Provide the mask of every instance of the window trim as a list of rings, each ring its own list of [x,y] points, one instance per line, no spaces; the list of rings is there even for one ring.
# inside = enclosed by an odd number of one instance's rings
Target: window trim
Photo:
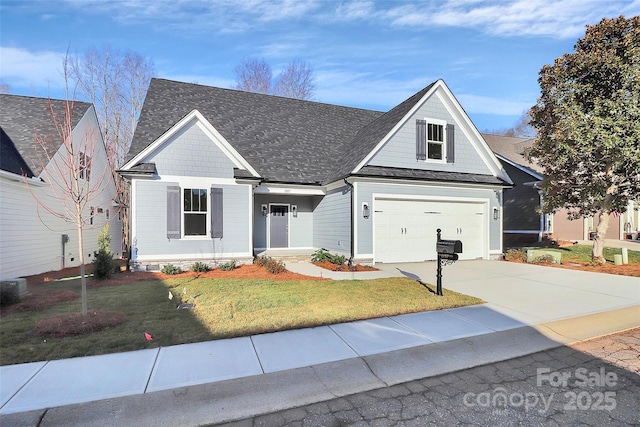
[[[202,239],[209,238],[210,232],[210,198],[208,188],[196,188],[196,186],[192,186],[190,187],[181,187],[181,234],[183,239]],[[206,210],[204,211],[185,211],[184,200],[186,190],[199,190],[203,191],[206,198],[205,206]],[[205,215],[205,228],[203,234],[186,234],[186,214]]]
[[[423,161],[430,163],[447,163],[447,121],[438,119],[428,118],[423,118],[426,122],[425,134],[426,154],[426,159]],[[442,126],[442,142],[433,140],[429,140],[429,125],[435,125]],[[441,158],[439,159],[429,158],[429,144],[440,144],[442,148],[441,153]]]
[[[78,179],[82,179],[88,182],[90,181],[91,157],[84,152],[79,152]]]

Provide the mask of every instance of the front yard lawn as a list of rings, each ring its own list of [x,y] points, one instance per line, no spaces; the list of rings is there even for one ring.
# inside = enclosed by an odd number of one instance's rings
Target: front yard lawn
[[[13,306],[2,310],[0,325],[0,361],[1,365],[111,353],[248,335],[416,312],[464,306],[482,303],[480,299],[445,290],[443,298],[436,296],[431,290],[417,282],[407,278],[337,281],[297,277],[287,280],[281,280],[288,275],[271,275],[264,270],[259,278],[243,278],[243,270],[255,269],[257,266],[243,266],[226,276],[219,278],[209,273],[200,275],[189,273],[174,276],[146,273],[118,274],[113,282],[91,282],[87,295],[89,311],[112,311],[124,314],[129,319],[125,323],[83,335],[71,335],[58,338],[34,333],[36,322],[62,314],[80,311],[80,298],[70,301],[63,299],[55,305],[24,308]],[[79,293],[79,277],[69,280],[54,280],[38,283],[28,282],[29,290],[36,296],[42,296],[49,292],[71,291]],[[179,302],[196,304],[194,309],[176,309]],[[148,334],[154,339],[148,340],[144,333]],[[29,297],[21,304],[28,304]],[[128,281],[121,277],[132,277]]]

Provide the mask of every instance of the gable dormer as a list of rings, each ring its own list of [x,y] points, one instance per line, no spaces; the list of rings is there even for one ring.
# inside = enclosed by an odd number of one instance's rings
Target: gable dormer
[[[399,118],[391,130],[387,132],[377,145],[360,163],[352,172],[356,173],[365,166],[376,167],[462,173],[494,176],[510,182],[509,178],[471,121],[443,81],[439,80],[407,100],[412,102],[411,108],[405,108],[406,113]]]

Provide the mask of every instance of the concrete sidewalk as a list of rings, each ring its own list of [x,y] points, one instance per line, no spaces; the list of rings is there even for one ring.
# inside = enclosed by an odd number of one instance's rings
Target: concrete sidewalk
[[[124,353],[0,367],[0,425],[119,425],[133,423],[140,425],[198,425],[232,420],[334,397],[528,354],[575,341],[640,325],[640,279],[538,266],[490,261],[463,261],[444,268],[443,287],[483,298],[488,303],[479,306],[390,317],[365,321]],[[384,265],[380,272],[362,273],[391,276],[404,275],[431,283],[435,281],[435,263]],[[315,266],[300,262],[298,267],[287,266],[293,271],[313,273]]]

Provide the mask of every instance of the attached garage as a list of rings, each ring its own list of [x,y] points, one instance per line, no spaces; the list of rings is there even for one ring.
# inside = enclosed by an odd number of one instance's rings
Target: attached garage
[[[418,262],[436,259],[436,229],[442,229],[442,239],[454,239],[463,241],[463,251],[459,259],[487,258],[488,250],[488,201],[468,200],[440,200],[376,198],[373,203],[374,253],[375,262]]]

